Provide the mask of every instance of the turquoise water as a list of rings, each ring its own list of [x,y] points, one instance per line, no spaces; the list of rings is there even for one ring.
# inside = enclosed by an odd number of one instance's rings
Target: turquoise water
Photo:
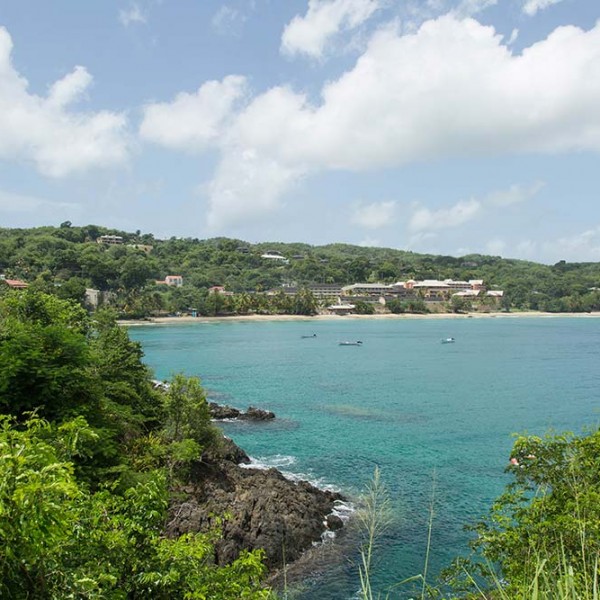
[[[512,432],[543,433],[549,429],[580,431],[599,424],[600,318],[523,318],[415,320],[343,320],[322,321],[218,322],[130,328],[130,336],[143,344],[147,362],[162,380],[177,372],[199,376],[216,400],[243,408],[250,404],[275,411],[278,420],[265,424],[225,424],[226,432],[255,458],[324,485],[331,485],[351,495],[359,493],[379,465],[392,502],[395,517],[377,552],[378,589],[383,590],[402,579],[422,572],[426,545],[431,489],[435,478],[435,515],[433,525],[431,571],[434,575],[457,554],[466,553],[469,536],[463,527],[485,513],[508,479],[504,473],[512,443]],[[358,586],[357,570],[348,561],[311,580],[305,598],[340,600],[352,597]],[[338,346],[340,340],[363,340],[363,346]],[[456,337],[456,344],[440,344],[441,338]],[[315,332],[316,338],[300,339]]]

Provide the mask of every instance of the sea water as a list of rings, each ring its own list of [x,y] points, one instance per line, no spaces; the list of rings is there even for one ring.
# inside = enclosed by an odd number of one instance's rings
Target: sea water
[[[383,593],[393,585],[424,570],[432,494],[434,506],[429,574],[431,579],[457,555],[467,555],[470,535],[464,528],[484,515],[510,478],[505,472],[515,433],[542,434],[550,430],[582,432],[585,428],[597,427],[600,420],[600,318],[528,318],[355,320],[340,318],[326,321],[204,322],[130,328],[130,337],[142,343],[146,360],[160,380],[179,372],[199,377],[215,401],[241,408],[251,405],[275,411],[277,420],[265,423],[224,423],[225,431],[260,464],[276,466],[283,471],[356,498],[379,466],[392,508],[392,522],[380,539],[375,558],[375,587]],[[359,586],[355,552],[307,581],[303,599],[344,600],[355,596]],[[409,597],[407,586],[399,586],[390,597]],[[361,346],[340,346],[339,341],[363,341]],[[441,339],[455,337],[455,344],[441,344]]]

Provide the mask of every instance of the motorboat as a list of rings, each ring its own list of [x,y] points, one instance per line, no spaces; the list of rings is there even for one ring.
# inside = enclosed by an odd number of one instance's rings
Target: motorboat
[[[316,338],[317,336],[317,334],[315,333],[311,335],[302,335],[301,338],[303,339]]]
[[[337,345],[344,346],[360,346],[362,345],[362,341],[358,340],[360,341],[342,341]]]
[[[441,343],[444,344],[455,343],[455,339],[453,337],[449,337],[441,340]]]

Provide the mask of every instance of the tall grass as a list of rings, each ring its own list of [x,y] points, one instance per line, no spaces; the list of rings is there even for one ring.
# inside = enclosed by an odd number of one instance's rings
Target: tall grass
[[[388,528],[392,520],[392,515],[389,496],[381,478],[380,469],[376,468],[372,479],[366,488],[362,503],[362,507],[358,514],[358,519],[364,538],[360,548],[361,563],[359,567],[360,590],[359,594],[360,600],[390,599],[395,589],[410,583],[421,583],[421,589],[420,596],[421,600],[433,597],[437,592],[427,584],[427,579],[434,514],[435,492],[435,472],[434,474],[429,511],[427,541],[423,573],[400,581],[387,591],[383,597],[381,593],[374,594],[371,579],[373,571],[373,554],[376,549],[380,537]]]
[[[471,591],[451,591],[428,583],[429,560],[432,547],[431,543],[435,512],[435,472],[433,478],[427,532],[427,541],[422,574],[407,578],[390,587],[385,593],[374,592],[371,579],[376,572],[374,565],[374,555],[381,537],[391,523],[392,516],[389,496],[381,478],[381,471],[377,468],[365,491],[361,509],[357,516],[363,536],[360,553],[359,577],[360,581],[359,600],[390,600],[400,593],[399,588],[408,584],[419,584],[420,592],[412,595],[412,600],[530,600],[600,600],[600,579],[599,574],[600,556],[596,555],[594,560],[576,560],[577,567],[568,557],[561,539],[551,551],[542,549],[522,558],[529,563],[524,581],[519,583],[507,582],[499,575],[495,565],[487,563],[472,571],[463,566],[462,575]],[[586,541],[589,534],[585,527],[585,519],[581,519],[581,525],[579,533],[581,557],[585,559],[587,551]],[[558,552],[559,560],[555,560]]]

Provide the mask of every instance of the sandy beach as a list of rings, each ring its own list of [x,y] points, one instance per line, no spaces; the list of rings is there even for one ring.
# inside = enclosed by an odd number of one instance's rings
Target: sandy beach
[[[372,319],[397,320],[457,319],[516,318],[557,318],[561,317],[594,318],[600,317],[600,311],[588,313],[551,313],[535,311],[469,313],[465,314],[447,313],[411,314],[390,314],[392,313],[369,315],[340,315],[326,314],[311,316],[289,315],[246,315],[222,317],[213,317],[206,316],[194,317],[189,316],[173,317],[154,317],[141,320],[119,320],[120,325],[133,326],[139,326],[169,324],[198,323],[231,322],[290,321],[350,320],[368,320]]]

